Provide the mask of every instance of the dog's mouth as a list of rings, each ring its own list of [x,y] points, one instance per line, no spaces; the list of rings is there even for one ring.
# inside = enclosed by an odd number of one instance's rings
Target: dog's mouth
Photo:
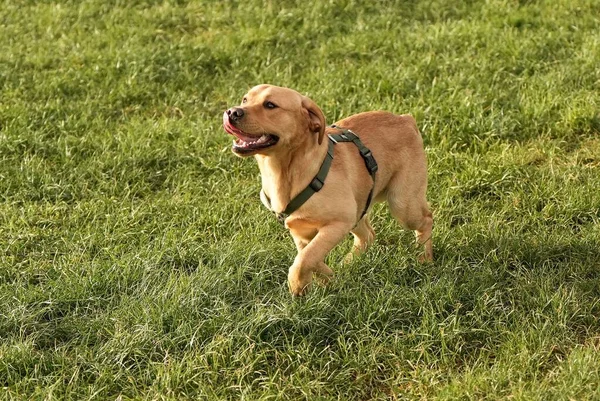
[[[270,147],[278,143],[279,137],[271,134],[265,134],[258,136],[249,134],[232,125],[226,113],[225,112],[223,119],[223,126],[226,132],[236,137],[233,141],[232,147],[232,151],[241,155],[248,155]]]

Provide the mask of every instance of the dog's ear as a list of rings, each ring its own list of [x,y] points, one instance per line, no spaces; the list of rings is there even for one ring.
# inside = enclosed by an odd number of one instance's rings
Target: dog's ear
[[[302,99],[302,107],[307,110],[308,114],[309,124],[309,128],[311,132],[318,133],[318,142],[319,146],[322,143],[325,131],[325,124],[326,124],[324,115],[320,108],[316,104],[316,103],[307,97],[303,96]]]

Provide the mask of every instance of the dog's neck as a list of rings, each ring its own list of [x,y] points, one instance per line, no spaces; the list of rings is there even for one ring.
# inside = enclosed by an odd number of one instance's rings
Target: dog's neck
[[[277,213],[283,212],[292,199],[308,185],[318,172],[327,152],[328,145],[328,141],[326,138],[320,145],[307,143],[297,149],[278,152],[272,155],[255,155],[261,174],[262,188],[264,192],[270,200],[270,206],[271,210]]]

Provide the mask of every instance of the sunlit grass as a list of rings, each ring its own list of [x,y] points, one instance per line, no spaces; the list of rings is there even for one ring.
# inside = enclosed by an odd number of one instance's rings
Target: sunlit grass
[[[0,9],[0,395],[7,399],[313,399],[600,399],[600,261],[600,113],[600,6],[596,1],[332,2],[253,1],[183,2],[5,2]],[[382,109],[415,115],[425,139],[429,164],[429,198],[435,217],[434,264],[418,265],[412,233],[401,231],[383,206],[375,207],[376,243],[366,255],[344,268],[339,264],[351,242],[342,243],[327,259],[337,276],[328,287],[317,286],[305,299],[291,299],[286,288],[287,269],[296,253],[290,237],[258,200],[260,182],[254,161],[235,158],[220,124],[222,111],[237,102],[249,87],[264,82],[291,87],[312,97],[323,109],[329,122],[360,111]]]

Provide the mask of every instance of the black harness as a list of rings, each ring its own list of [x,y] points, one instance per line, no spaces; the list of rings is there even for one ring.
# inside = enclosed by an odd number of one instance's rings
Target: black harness
[[[367,169],[373,180],[373,185],[368,196],[364,210],[358,220],[362,219],[368,210],[372,200],[374,190],[376,173],[378,169],[378,166],[372,152],[361,142],[359,137],[353,131],[332,124],[330,128],[335,128],[342,131],[341,134],[333,135],[328,135],[328,150],[324,160],[317,174],[305,189],[293,198],[282,213],[275,212],[277,219],[283,223],[286,218],[300,207],[315,193],[321,190],[324,184],[332,162],[334,154],[334,145],[343,142],[350,142],[354,143],[365,163]],[[262,198],[266,201],[268,209],[272,211],[270,200],[262,189],[260,194],[265,196]]]

